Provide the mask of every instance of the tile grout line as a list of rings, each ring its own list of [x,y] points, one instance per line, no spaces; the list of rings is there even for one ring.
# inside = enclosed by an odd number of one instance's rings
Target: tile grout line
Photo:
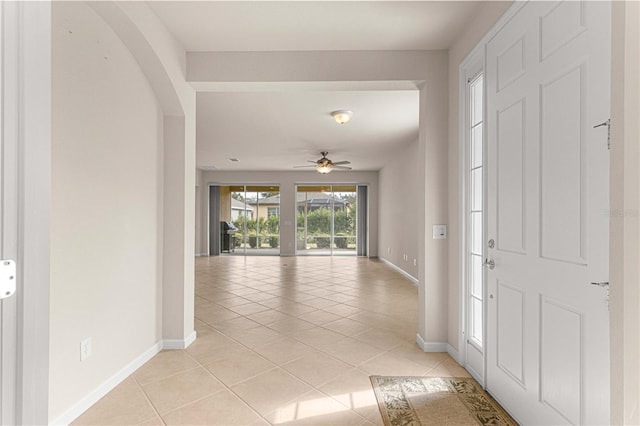
[[[271,423],[246,401],[233,391],[230,386],[223,382],[217,377],[195,358],[185,350],[185,353],[201,367],[205,369],[205,371],[219,382],[222,386],[236,397],[254,413],[262,419],[267,423],[271,425]],[[205,397],[201,398],[197,401],[185,405],[185,406],[199,401],[217,393],[218,392],[214,392],[214,393]],[[268,370],[269,372],[275,368]],[[177,408],[171,412],[178,410]]]
[[[144,396],[150,406],[162,423],[164,425],[166,425],[166,423],[156,407],[153,403],[148,395],[142,386],[138,381],[138,380],[134,375],[135,373],[131,375],[133,377],[134,381]]]

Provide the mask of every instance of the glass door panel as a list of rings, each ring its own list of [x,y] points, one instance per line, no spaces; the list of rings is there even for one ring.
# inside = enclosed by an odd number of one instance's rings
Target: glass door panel
[[[280,199],[279,186],[273,185],[237,185],[233,186],[221,187],[221,221],[230,219],[236,229],[233,239],[233,250],[221,250],[221,252],[245,255],[278,255],[280,251],[280,237],[279,233],[280,217]],[[221,241],[226,237],[222,236]]]
[[[297,220],[296,250],[298,254],[321,254],[325,255],[342,254],[356,254],[356,186],[306,185],[297,186],[296,198]]]
[[[297,222],[297,249],[308,254],[331,254],[331,238],[332,232],[331,221],[332,199],[330,186],[308,186],[304,187],[299,187],[296,194]]]
[[[332,248],[334,255],[339,254],[345,254],[356,255],[356,220],[357,216],[356,205],[356,186],[332,186],[334,206],[333,211],[333,230],[334,228]]]

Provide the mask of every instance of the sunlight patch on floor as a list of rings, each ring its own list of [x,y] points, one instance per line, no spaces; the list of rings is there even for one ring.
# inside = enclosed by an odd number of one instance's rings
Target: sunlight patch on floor
[[[309,418],[314,417],[318,417],[346,411],[356,408],[360,408],[375,405],[375,399],[371,402],[371,391],[366,391],[354,392],[337,395],[331,397],[325,396],[292,403],[280,408],[277,413],[275,419],[274,424],[281,424]],[[349,403],[349,407],[342,404]]]

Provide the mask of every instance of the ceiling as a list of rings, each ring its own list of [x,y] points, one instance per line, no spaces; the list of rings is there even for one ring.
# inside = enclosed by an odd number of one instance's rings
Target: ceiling
[[[304,165],[306,161],[320,159],[320,151],[329,151],[329,158],[334,161],[350,160],[354,170],[379,170],[394,152],[417,140],[418,128],[418,90],[411,91],[305,92],[217,93],[199,93],[197,99],[197,166],[203,168],[215,167],[220,170],[293,170],[293,166]],[[354,114],[351,122],[340,126],[330,115],[332,111],[345,108],[353,110]],[[231,162],[228,158],[238,158],[240,162]]]
[[[314,91],[197,93],[197,167],[204,169],[229,170],[293,170],[295,165],[304,165],[306,161],[320,159],[320,151],[329,151],[329,158],[334,161],[350,160],[354,170],[380,170],[391,155],[417,139],[418,129],[418,91],[357,91]],[[472,1],[438,1],[416,2],[385,1],[327,2],[305,1],[280,2],[260,1],[150,1],[149,5],[187,51],[313,51],[336,50],[420,50],[447,49],[473,17],[481,3]],[[339,126],[329,114],[338,109],[354,110],[353,121]],[[240,162],[231,162],[228,158],[238,158]]]
[[[344,50],[431,50],[448,48],[479,6],[479,2],[449,1],[404,2],[400,1],[299,1],[281,2],[259,1],[151,1],[150,6],[188,51],[291,51]]]

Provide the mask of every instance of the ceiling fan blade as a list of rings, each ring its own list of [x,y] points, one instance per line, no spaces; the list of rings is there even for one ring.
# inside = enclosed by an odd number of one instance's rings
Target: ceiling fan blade
[[[341,166],[336,166],[334,162],[334,169],[348,170],[352,170],[352,168],[351,167]]]
[[[341,165],[350,164],[350,161],[341,161],[337,162],[333,162],[334,167],[336,165]]]
[[[315,165],[305,165],[301,166],[293,166],[293,168],[307,168],[318,167]]]
[[[307,162],[308,162],[312,163],[317,164],[317,161],[308,160]]]

